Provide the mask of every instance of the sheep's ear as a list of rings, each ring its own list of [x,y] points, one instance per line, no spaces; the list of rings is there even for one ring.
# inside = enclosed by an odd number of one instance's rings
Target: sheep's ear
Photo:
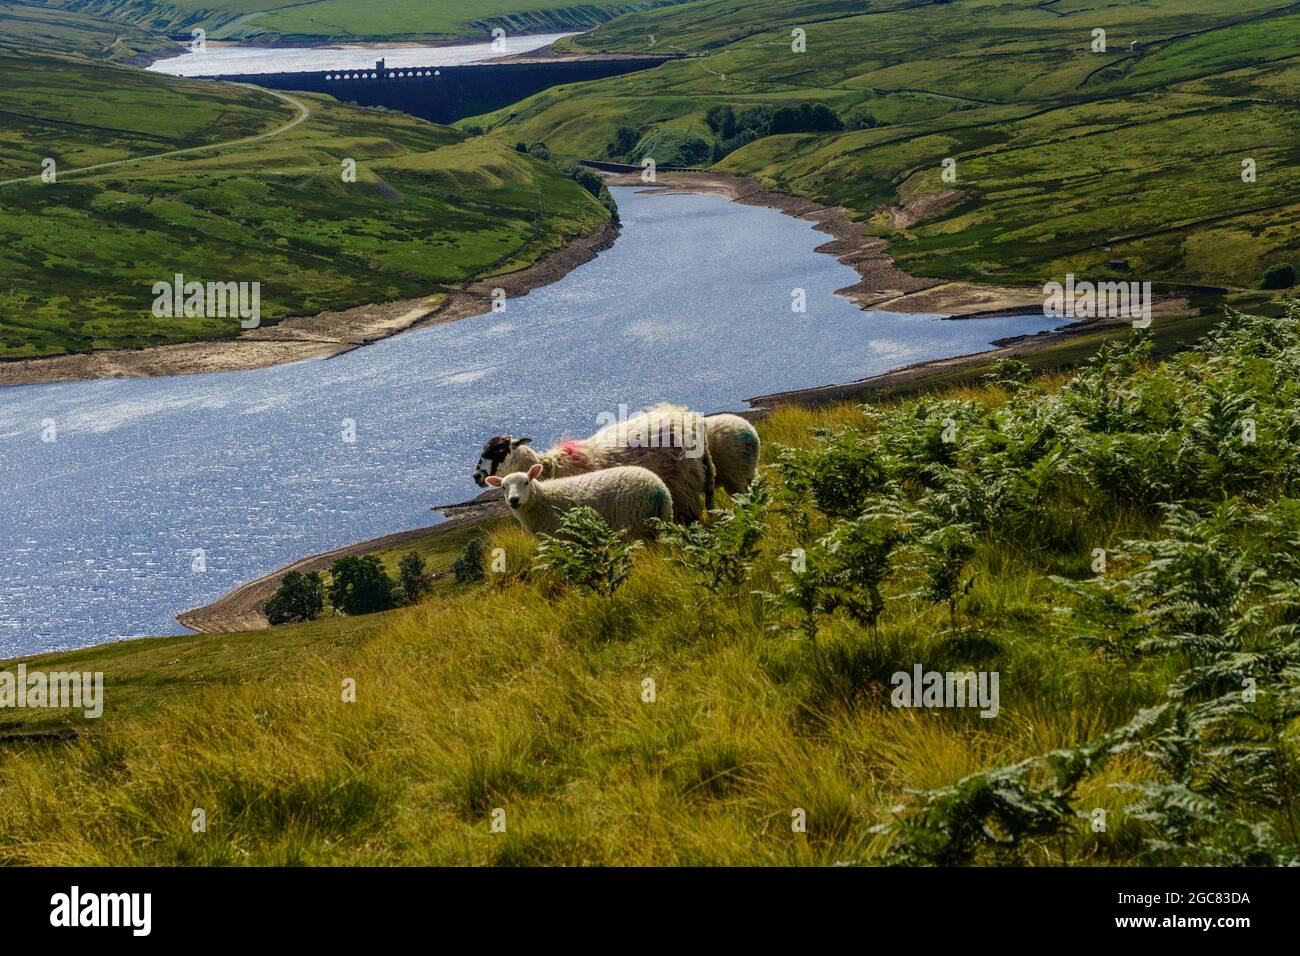
[[[543,467],[540,463],[532,466],[527,473],[530,480],[535,480],[542,474]]]
[[[529,443],[533,440],[529,437],[523,437],[516,439],[511,440],[511,448],[515,448]]]
[[[485,478],[487,484],[492,487],[500,487],[503,483],[501,477],[494,475],[490,475]]]

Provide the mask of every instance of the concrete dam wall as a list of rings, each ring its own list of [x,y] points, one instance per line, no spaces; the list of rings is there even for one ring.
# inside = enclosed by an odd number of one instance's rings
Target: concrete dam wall
[[[504,107],[552,86],[604,78],[651,68],[676,57],[654,56],[622,56],[561,60],[476,64],[448,67],[385,68],[381,59],[373,69],[286,73],[231,75],[206,78],[242,82],[281,90],[326,93],[341,101],[367,106],[381,106],[444,124]]]

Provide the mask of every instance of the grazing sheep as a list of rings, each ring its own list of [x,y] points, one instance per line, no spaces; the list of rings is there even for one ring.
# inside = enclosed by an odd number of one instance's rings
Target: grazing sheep
[[[531,439],[500,435],[486,442],[473,478],[480,487],[486,487],[488,478],[523,471],[538,463],[543,466],[543,479],[561,478],[619,466],[642,466],[659,476],[670,491],[675,519],[686,524],[702,518],[704,500],[711,499],[714,479],[712,460],[705,437],[703,416],[679,406],[660,405],[604,427],[587,439],[567,440],[543,453],[530,448]]]
[[[650,470],[635,466],[621,466],[564,478],[540,480],[544,465],[534,464],[527,471],[508,474],[505,478],[495,475],[488,476],[485,482],[492,487],[501,487],[512,513],[524,529],[534,534],[555,534],[560,526],[564,512],[583,505],[594,509],[613,530],[626,530],[630,540],[653,538],[654,530],[649,523],[650,517],[672,522],[673,514],[671,496],[665,483]]]
[[[731,494],[743,493],[748,490],[756,475],[760,456],[760,441],[758,433],[751,423],[740,416],[732,414],[718,414],[704,418],[709,453],[716,475],[716,484]],[[712,508],[711,494],[705,505]]]

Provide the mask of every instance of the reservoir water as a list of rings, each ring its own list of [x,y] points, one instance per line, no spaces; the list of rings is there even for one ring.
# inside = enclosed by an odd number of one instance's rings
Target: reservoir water
[[[404,334],[335,358],[236,373],[54,384],[0,390],[0,659],[142,635],[183,632],[171,617],[302,556],[437,520],[430,507],[477,494],[470,477],[483,440],[500,432],[531,435],[539,444],[594,432],[599,414],[667,399],[707,411],[741,408],[745,396],[856,379],[912,362],[984,350],[995,338],[1059,327],[1061,320],[1033,316],[949,322],[933,316],[864,312],[833,291],[857,282],[856,272],[814,249],[827,239],[806,221],[712,196],[651,196],[617,187],[625,228],[616,245],[559,282],[508,302],[504,311]],[[807,314],[791,313],[794,289],[806,291]]]
[[[149,70],[176,76],[218,76],[243,74],[373,69],[378,59],[383,58],[389,68],[465,65],[504,56],[526,53],[548,45],[575,32],[508,35],[495,48],[491,39],[480,42],[438,46],[349,46],[307,47],[260,47],[208,44],[202,52],[190,52],[158,61],[149,66]]]

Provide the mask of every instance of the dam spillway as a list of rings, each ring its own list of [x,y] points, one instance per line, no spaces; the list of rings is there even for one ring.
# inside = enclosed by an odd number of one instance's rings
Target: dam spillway
[[[654,68],[678,56],[622,56],[614,55],[564,59],[560,58],[447,66],[387,68],[381,59],[372,69],[277,73],[231,74],[196,78],[240,82],[286,91],[325,93],[343,102],[393,109],[442,124],[502,108],[553,86],[588,81]]]

